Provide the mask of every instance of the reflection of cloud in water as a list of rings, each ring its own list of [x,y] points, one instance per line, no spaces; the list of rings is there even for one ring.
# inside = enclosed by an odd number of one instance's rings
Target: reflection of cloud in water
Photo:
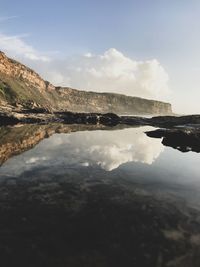
[[[44,140],[38,145],[35,148],[8,161],[3,167],[8,169],[10,167],[18,168],[20,173],[25,170],[28,170],[40,166],[56,166],[63,165],[67,166],[76,164],[85,167],[98,165],[103,169],[109,171],[118,168],[121,164],[129,162],[140,162],[148,164],[152,164],[153,162],[159,155],[164,148],[160,142],[160,140],[148,138],[143,132],[149,130],[149,127],[142,127],[140,128],[131,128],[122,130],[108,131],[78,132],[70,134],[57,134],[48,139]]]
[[[63,137],[63,143],[60,145],[64,148],[67,140],[67,147],[70,148],[69,157],[77,156],[73,159],[77,162],[85,163],[86,166],[96,164],[100,166],[104,169],[109,171],[114,169],[118,167],[122,164],[128,162],[140,162],[148,164],[152,164],[153,162],[159,155],[163,149],[163,146],[161,145],[159,140],[147,138],[144,132],[147,128],[139,128],[135,129],[128,129],[113,131],[101,131],[85,133],[77,133],[73,135],[68,136],[68,141],[65,136],[60,136],[61,140]],[[57,136],[52,137],[52,142],[57,141]]]
[[[26,163],[29,164],[33,164],[39,161],[39,162],[47,159],[45,158],[47,157],[32,157],[28,159],[27,159]]]

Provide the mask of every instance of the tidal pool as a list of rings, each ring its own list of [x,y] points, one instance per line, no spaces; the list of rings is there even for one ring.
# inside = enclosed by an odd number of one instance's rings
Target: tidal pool
[[[174,267],[200,267],[200,154],[192,152],[184,153],[172,148],[163,146],[160,139],[153,139],[144,134],[153,127],[127,128],[123,129],[109,128],[98,130],[84,128],[84,132],[80,127],[55,134],[49,127],[48,134],[41,134],[42,129],[31,129],[33,134],[29,137],[27,129],[1,129],[0,136],[3,141],[0,145],[0,151],[3,164],[0,169],[0,258],[3,266],[33,266],[37,267],[66,266],[73,267],[77,266],[128,267]],[[37,139],[35,144],[32,136]]]

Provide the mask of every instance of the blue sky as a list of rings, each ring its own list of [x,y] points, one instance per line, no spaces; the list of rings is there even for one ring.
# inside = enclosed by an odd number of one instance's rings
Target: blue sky
[[[72,64],[72,58],[89,53],[96,55],[102,55],[111,48],[114,48],[127,58],[137,62],[143,61],[147,63],[141,68],[143,73],[148,61],[157,60],[169,76],[168,86],[170,92],[167,98],[160,90],[160,99],[166,99],[171,101],[177,112],[200,113],[200,108],[198,101],[200,94],[200,56],[199,52],[200,42],[200,0],[176,0],[172,1],[152,0],[103,0],[99,1],[85,0],[29,1],[19,0],[15,2],[10,0],[0,1],[0,36],[15,37],[22,41],[25,45],[30,46],[39,54],[56,60],[57,75],[65,75],[58,72],[62,67],[69,71],[69,68],[64,65],[64,59]],[[40,69],[40,65],[24,59],[25,63],[29,64],[43,75],[49,78],[47,72],[48,68],[44,66]],[[10,55],[23,61],[22,51],[18,53],[5,48],[5,41],[2,45],[0,40],[0,48]],[[117,56],[124,62],[119,54],[109,53],[112,63],[112,68]],[[87,64],[81,62],[80,65],[82,69]],[[52,69],[49,61],[48,66],[51,73]],[[81,87],[76,81],[71,83]],[[91,69],[96,67],[89,62]],[[96,59],[93,64],[101,63]],[[68,80],[73,81],[72,77],[72,73]],[[143,84],[140,79],[139,88]],[[94,80],[89,84],[94,86]],[[76,62],[76,70],[79,64]],[[126,83],[120,83],[125,87]],[[144,90],[141,89],[141,97]],[[144,91],[144,97],[148,96]],[[151,74],[154,72],[151,67]],[[130,88],[130,83],[126,88]],[[128,94],[128,90],[124,92]]]

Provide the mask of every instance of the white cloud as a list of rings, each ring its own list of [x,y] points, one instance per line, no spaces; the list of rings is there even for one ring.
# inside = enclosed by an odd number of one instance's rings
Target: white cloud
[[[32,157],[30,158],[26,161],[26,164],[33,164],[38,162],[39,161],[44,161],[48,159],[45,157]]]
[[[122,53],[114,48],[109,49],[100,55],[96,55],[89,52],[83,55],[65,59],[51,59],[48,57],[43,55],[23,40],[23,36],[9,36],[0,33],[0,49],[7,53],[11,57],[15,58],[34,69],[45,79],[56,85],[65,86],[89,91],[106,92],[112,92],[135,96],[164,100],[168,99],[168,96],[170,91],[168,87],[168,75],[163,67],[156,59],[145,61],[137,61],[126,56]]]
[[[159,140],[147,138],[144,132],[149,129],[148,127],[144,128],[130,129],[118,130],[114,132],[110,131],[104,132],[99,131],[94,133],[94,132],[89,133],[90,137],[86,138],[84,133],[69,136],[71,143],[73,142],[73,148],[70,148],[71,153],[69,158],[73,158],[74,152],[76,148],[80,148],[76,155],[76,160],[81,162],[87,159],[88,165],[92,165],[97,164],[103,169],[107,171],[111,171],[117,168],[121,165],[128,162],[139,162],[151,165],[160,154],[163,150],[163,147]]]
[[[88,53],[84,54],[85,57],[90,58],[92,57],[92,55],[89,51]]]
[[[42,75],[48,80],[57,85],[66,86],[85,90],[103,92],[114,92],[134,96],[144,97],[158,99],[166,99],[170,92],[168,85],[168,75],[160,63],[156,59],[145,61],[137,61],[125,56],[120,52],[113,48],[111,48],[101,55],[96,55],[89,53],[82,56],[78,56],[74,58],[69,58],[65,60],[57,60],[45,67],[38,66],[38,71],[42,71]]]
[[[1,50],[6,53],[10,56],[16,58],[24,58],[31,61],[35,61],[48,62],[50,61],[50,58],[40,54],[38,51],[28,44],[22,39],[23,35],[11,36],[0,33],[0,50]],[[28,63],[30,61],[27,61],[27,62]]]

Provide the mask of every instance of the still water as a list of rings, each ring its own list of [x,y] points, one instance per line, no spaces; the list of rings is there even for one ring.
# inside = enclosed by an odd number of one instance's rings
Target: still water
[[[183,153],[172,148],[163,146],[160,139],[154,139],[146,136],[145,132],[154,128],[147,127],[120,129],[88,129],[79,127],[56,131],[54,125],[48,129],[28,129],[23,126],[19,129],[0,129],[1,141],[0,148],[2,163],[0,171],[0,259],[4,267],[11,266],[59,267],[63,266],[110,267],[114,266],[133,267],[168,267],[200,267],[200,155],[193,152]],[[31,130],[32,136],[29,136]]]

